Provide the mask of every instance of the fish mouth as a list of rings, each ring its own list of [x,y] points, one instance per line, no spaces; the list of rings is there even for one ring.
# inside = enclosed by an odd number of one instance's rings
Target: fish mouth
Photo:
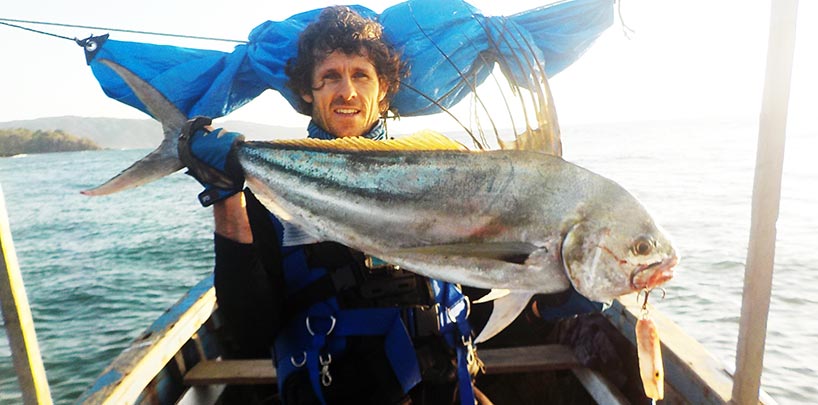
[[[674,271],[673,269],[678,262],[678,257],[674,255],[661,261],[645,265],[641,265],[634,270],[631,274],[630,280],[631,286],[634,290],[651,289],[668,281],[673,277]]]

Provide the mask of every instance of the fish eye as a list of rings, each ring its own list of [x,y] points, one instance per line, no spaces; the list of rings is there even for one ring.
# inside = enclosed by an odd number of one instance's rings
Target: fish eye
[[[649,238],[645,237],[641,237],[636,240],[632,246],[632,252],[636,255],[642,256],[650,254],[653,250],[654,244]]]

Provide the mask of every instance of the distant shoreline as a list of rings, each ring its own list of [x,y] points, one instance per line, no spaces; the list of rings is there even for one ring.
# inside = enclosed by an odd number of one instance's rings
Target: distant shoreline
[[[35,131],[19,128],[0,130],[0,157],[10,157],[31,154],[77,151],[98,150],[103,149],[93,141],[87,138],[82,138],[68,134],[60,130],[52,131]]]

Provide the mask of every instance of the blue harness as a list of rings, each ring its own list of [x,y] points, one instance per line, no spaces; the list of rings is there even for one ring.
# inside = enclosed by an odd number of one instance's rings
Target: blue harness
[[[310,304],[304,309],[300,309],[281,331],[275,341],[273,354],[277,370],[279,389],[283,393],[284,383],[291,374],[305,368],[313,390],[320,402],[326,404],[321,388],[332,385],[331,365],[334,357],[340,357],[346,348],[348,336],[383,336],[387,359],[405,394],[421,381],[421,372],[412,341],[402,318],[402,309],[396,307],[341,309],[335,296],[333,296]],[[470,307],[468,299],[456,285],[430,279],[441,334],[448,345],[457,353],[458,387],[461,405],[473,405],[474,401],[469,364],[475,363],[475,350],[472,341],[472,332],[467,319]],[[282,247],[283,266],[287,300],[295,296],[307,286],[328,275],[328,270],[320,267],[309,267],[303,246]],[[327,139],[331,136],[312,123],[308,129],[311,138]],[[380,122],[367,136],[376,139],[385,139],[385,132]],[[283,234],[283,225],[274,215],[270,215],[280,242]],[[411,315],[411,309],[404,309],[405,313]]]

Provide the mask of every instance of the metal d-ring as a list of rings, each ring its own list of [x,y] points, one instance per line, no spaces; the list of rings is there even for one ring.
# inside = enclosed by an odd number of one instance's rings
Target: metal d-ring
[[[327,335],[327,336],[331,334],[336,324],[336,319],[334,316],[330,316],[331,324],[329,330],[324,334]],[[315,336],[315,334],[311,327],[310,321],[310,317],[308,315],[305,319],[306,327],[309,333],[313,336]]]
[[[468,318],[470,314],[470,310],[471,306],[470,301],[468,297],[464,295],[461,301],[464,302],[466,315],[466,318]],[[457,323],[457,318],[452,316],[452,307],[446,307],[446,311],[448,319],[453,323]]]
[[[292,365],[296,367],[297,368],[299,368],[305,365],[307,358],[307,354],[304,350],[303,353],[302,351],[303,359],[299,362],[296,361],[294,356],[291,356],[290,360],[291,360]]]

